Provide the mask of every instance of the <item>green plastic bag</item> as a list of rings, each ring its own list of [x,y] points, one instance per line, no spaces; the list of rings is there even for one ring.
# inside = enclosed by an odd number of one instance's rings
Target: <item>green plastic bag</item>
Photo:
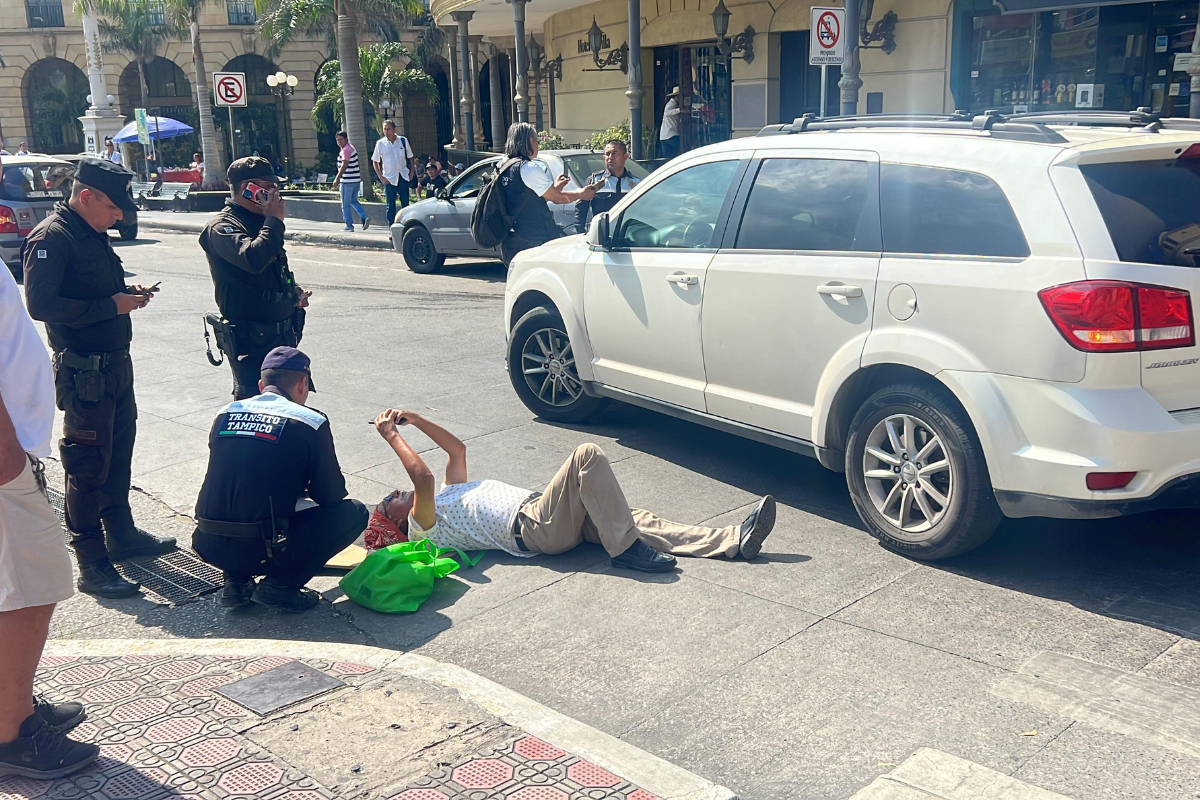
[[[474,566],[484,554],[478,553],[473,560],[461,551],[439,548],[427,538],[414,542],[402,542],[371,552],[362,563],[345,576],[339,584],[346,596],[359,605],[385,613],[413,613],[431,595],[436,579],[445,577],[460,568],[460,563],[446,554],[457,553],[466,566]]]

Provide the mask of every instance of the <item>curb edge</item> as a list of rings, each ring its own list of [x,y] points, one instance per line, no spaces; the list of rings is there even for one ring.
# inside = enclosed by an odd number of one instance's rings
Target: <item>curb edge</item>
[[[136,653],[172,655],[272,655],[361,663],[456,690],[508,724],[588,760],[666,800],[739,800],[734,792],[623,741],[554,710],[467,669],[414,653],[404,653],[363,645],[285,640],[245,639],[52,639],[46,643],[44,654],[62,656],[121,656]]]
[[[348,240],[335,233],[305,231],[285,232],[284,240],[299,244],[328,245],[352,249],[395,250],[391,239],[381,240],[363,238],[362,240]],[[202,228],[186,223],[173,224],[169,222],[151,221],[139,222],[140,230],[150,231],[199,234]]]

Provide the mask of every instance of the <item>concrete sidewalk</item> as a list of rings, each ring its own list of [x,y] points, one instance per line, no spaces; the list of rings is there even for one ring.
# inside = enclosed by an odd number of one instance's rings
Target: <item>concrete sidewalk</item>
[[[326,222],[289,218],[285,220],[286,231],[285,239],[290,242],[338,246],[346,248],[392,250],[393,246],[389,230],[385,219],[372,220],[372,226],[366,232],[358,228],[353,232],[345,231],[342,223]],[[166,231],[198,234],[215,215],[210,212],[139,211],[139,228],[143,231]]]
[[[84,772],[54,782],[0,777],[0,798],[45,798],[89,797],[116,800],[250,796],[275,800],[319,800],[323,798],[388,798],[392,800],[472,800],[495,797],[516,800],[737,800],[730,791],[463,669],[421,656],[361,646],[280,641],[186,640],[51,641],[42,660],[37,687],[54,701],[79,700],[86,705],[88,716],[72,736],[101,745],[101,758]]]

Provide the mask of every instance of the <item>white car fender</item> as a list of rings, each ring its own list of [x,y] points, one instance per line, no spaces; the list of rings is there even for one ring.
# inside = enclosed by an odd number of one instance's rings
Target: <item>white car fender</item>
[[[813,409],[811,439],[817,447],[825,447],[827,443],[827,429],[838,390],[862,367],[862,354],[870,332],[865,332],[845,343],[830,359],[818,383]]]
[[[506,305],[506,335],[511,338],[512,326],[518,321],[511,318],[513,308],[520,302],[520,298],[530,292],[538,292],[548,297],[558,310],[565,324],[575,358],[575,364],[579,377],[587,382],[595,379],[591,368],[593,357],[583,315],[583,264],[573,265],[576,269],[565,269],[560,265],[547,265],[535,264],[514,270],[514,276],[509,282],[506,293],[511,299]],[[518,259],[528,261],[532,258]]]

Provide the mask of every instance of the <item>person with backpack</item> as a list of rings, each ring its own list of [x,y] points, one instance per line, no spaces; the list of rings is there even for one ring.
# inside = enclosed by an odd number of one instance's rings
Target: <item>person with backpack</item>
[[[588,186],[578,191],[563,191],[570,178],[565,173],[554,179],[544,162],[536,160],[539,147],[536,127],[529,123],[514,123],[509,129],[505,147],[505,159],[500,163],[495,176],[482,190],[472,216],[471,229],[476,242],[483,247],[500,247],[503,262],[508,267],[517,253],[565,235],[555,221],[547,203],[568,204],[580,200],[592,200],[596,193]]]

